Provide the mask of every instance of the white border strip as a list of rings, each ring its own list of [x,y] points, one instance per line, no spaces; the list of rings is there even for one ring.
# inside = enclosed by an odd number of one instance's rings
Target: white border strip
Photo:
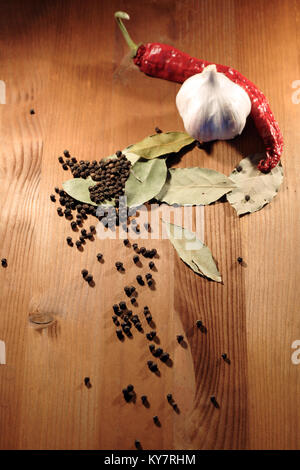
[[[5,365],[6,363],[6,355],[5,342],[1,340],[0,341],[0,364]]]

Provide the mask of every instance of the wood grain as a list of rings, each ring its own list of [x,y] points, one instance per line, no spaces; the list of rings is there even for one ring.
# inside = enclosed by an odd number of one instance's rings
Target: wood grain
[[[0,190],[1,197],[0,254],[8,259],[8,268],[0,268],[0,339],[6,342],[7,365],[0,365],[0,449],[134,449],[134,439],[140,439],[144,449],[300,449],[300,367],[291,363],[291,343],[300,337],[298,274],[300,255],[300,236],[298,185],[300,139],[298,129],[300,106],[292,103],[292,82],[300,78],[300,2],[296,0],[222,0],[144,1],[14,0],[0,3],[0,79],[6,83],[6,105],[0,105]],[[247,76],[265,92],[283,131],[285,142],[283,161],[285,180],[276,199],[260,212],[239,219],[229,204],[215,204],[205,208],[205,241],[216,259],[223,278],[223,284],[212,283],[194,275],[177,257],[167,240],[145,241],[145,246],[158,248],[156,291],[140,290],[138,312],[146,303],[150,307],[162,347],[171,354],[173,367],[161,366],[161,377],[156,377],[147,370],[146,361],[151,358],[145,338],[140,332],[124,343],[118,342],[111,322],[112,304],[121,300],[123,287],[134,282],[136,274],[132,261],[132,252],[116,240],[97,240],[87,245],[83,253],[67,246],[65,239],[71,232],[69,222],[58,217],[48,195],[68,177],[56,160],[65,148],[80,159],[99,159],[148,135],[158,126],[164,130],[184,130],[174,104],[179,85],[143,76],[133,64],[113,18],[114,11],[124,9],[132,16],[128,27],[135,41],[162,41],[204,59],[233,66]],[[263,148],[250,119],[241,137],[229,142],[217,142],[211,148],[211,154],[196,148],[176,163],[181,167],[199,165],[229,174],[242,157]],[[52,314],[57,322],[48,328],[37,330],[30,326],[28,316],[35,311]],[[121,389],[133,382],[137,395],[136,404],[126,404]],[[94,274],[96,285],[92,288],[82,281],[80,270],[85,267]],[[173,393],[181,411],[176,414],[166,400],[166,393]],[[114,262],[119,259],[125,262],[126,275],[115,273]],[[177,345],[176,334],[185,334],[187,349]],[[139,399],[142,394],[149,395],[150,409],[143,407]],[[199,318],[207,328],[206,335],[194,327]],[[221,407],[215,410],[210,401],[210,395],[215,395]],[[151,417],[158,414],[163,427],[155,427]],[[102,265],[96,258],[97,251],[103,252],[105,261]],[[82,381],[89,376],[93,387],[87,389]],[[226,352],[232,363],[226,364],[220,356]],[[238,255],[245,259],[245,267],[236,262]]]

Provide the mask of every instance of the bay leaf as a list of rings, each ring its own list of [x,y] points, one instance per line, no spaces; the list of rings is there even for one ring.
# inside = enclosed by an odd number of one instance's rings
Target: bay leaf
[[[135,177],[141,182],[146,181],[144,180],[148,177],[151,167],[152,166],[148,164],[149,160],[141,158],[140,158],[135,162],[131,168],[131,170]]]
[[[165,182],[167,174],[167,168],[165,159],[157,159],[153,160],[149,160],[143,164],[147,166],[147,174],[143,182],[135,177],[134,173],[131,171],[128,179],[125,184],[125,195],[127,198],[127,206],[131,207],[140,205],[150,200],[156,196],[160,191]]]
[[[167,180],[160,193],[157,197],[158,200],[169,204],[190,205],[207,205],[219,199],[234,188],[235,184],[226,176],[214,170],[196,167],[191,168],[170,168]]]
[[[122,153],[126,155],[127,160],[129,160],[133,166],[140,158],[140,156],[134,153],[129,152],[127,149],[123,150]]]
[[[222,279],[211,253],[208,247],[199,240],[194,233],[183,227],[163,221],[166,226],[167,234],[172,244],[180,257],[194,272],[202,276],[218,282],[222,282]]]
[[[260,154],[255,154],[255,155],[243,158],[237,167],[240,171],[235,168],[229,177],[236,184],[236,188],[227,194],[227,199],[239,215],[247,213],[252,213],[261,209],[275,197],[283,180],[283,169],[281,163],[280,163],[268,173],[263,173],[257,169],[257,164],[264,156]],[[251,197],[247,200],[249,195]]]
[[[126,149],[121,152],[126,155],[126,157],[131,163],[133,165],[139,160],[140,156],[136,154],[129,152],[130,151]],[[116,154],[114,154],[103,158],[102,159],[103,161],[114,160],[118,159]]]
[[[90,176],[85,179],[81,178],[73,178],[62,183],[62,185],[64,190],[68,195],[72,197],[78,201],[83,203],[90,204],[97,207],[98,205],[90,199],[90,193],[88,188],[97,184]],[[115,206],[115,200],[113,199],[111,201],[105,200],[100,206]]]
[[[152,135],[147,137],[141,141],[126,148],[124,152],[128,151],[146,159],[151,159],[155,158],[172,153],[176,153],[186,146],[194,142],[195,139],[183,132],[167,132],[165,133],[160,133]]]
[[[73,178],[62,183],[62,185],[64,190],[68,195],[81,202],[95,206],[97,206],[97,204],[90,200],[90,193],[88,188],[97,184],[90,176],[85,179],[81,178]]]

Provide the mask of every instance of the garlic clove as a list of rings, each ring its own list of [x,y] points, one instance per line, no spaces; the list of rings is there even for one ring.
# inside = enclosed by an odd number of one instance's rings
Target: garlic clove
[[[183,120],[185,129],[191,136],[200,141],[207,142],[213,140],[224,140],[231,139],[243,131],[247,117],[251,110],[251,102],[249,97],[245,90],[233,82],[223,74],[218,72],[215,64],[211,64],[204,69],[202,73],[194,75],[185,81],[181,87],[176,97],[176,103],[179,113]]]

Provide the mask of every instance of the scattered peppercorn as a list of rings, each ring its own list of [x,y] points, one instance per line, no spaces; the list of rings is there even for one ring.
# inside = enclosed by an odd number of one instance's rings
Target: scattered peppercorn
[[[71,237],[67,237],[66,239],[67,243],[69,246],[73,246],[72,238]]]
[[[130,244],[129,240],[128,239],[124,239],[123,242],[124,245],[127,246]]]
[[[177,339],[178,343],[181,343],[184,339],[185,338],[181,335],[177,335]]]
[[[51,194],[50,196],[50,200],[53,202],[57,202],[56,201],[55,195]]]
[[[154,269],[155,268],[155,264],[152,260],[150,263],[149,261],[149,267],[150,269]]]
[[[141,444],[139,440],[135,440],[135,445],[136,449],[141,450],[142,448]]]
[[[90,378],[89,377],[85,377],[84,379],[84,383],[87,388],[91,388],[92,386],[90,380]]]
[[[121,341],[124,337],[123,333],[121,329],[117,329],[116,332],[117,336]]]
[[[134,263],[137,264],[139,261],[139,256],[137,255],[136,254],[133,258]]]
[[[77,223],[74,221],[72,221],[70,225],[71,225],[72,230],[75,231],[77,228]]]
[[[34,109],[30,109],[30,114],[32,115],[36,114],[35,113]]]
[[[212,403],[215,407],[215,408],[219,408],[220,407],[217,401],[215,396],[211,396],[210,399]]]
[[[155,424],[155,425],[160,426],[160,422],[158,416],[154,416],[153,419],[153,420]]]
[[[146,395],[142,395],[141,398],[141,400],[143,404],[144,405],[148,404],[148,400]]]
[[[1,263],[2,267],[7,267],[7,259],[6,258],[2,258]]]
[[[172,394],[167,394],[167,399],[169,403],[173,401],[173,397]]]
[[[85,278],[88,274],[88,270],[84,269],[81,271],[82,276]]]
[[[102,253],[98,253],[97,255],[97,259],[99,262],[103,260],[103,254]]]
[[[236,167],[236,171],[239,172],[243,171],[242,170],[242,165],[241,167],[240,165]]]
[[[243,258],[242,257],[238,257],[237,260],[240,265],[243,261]]]
[[[163,352],[162,348],[157,348],[153,353],[154,357],[160,357],[163,353]]]
[[[88,283],[91,283],[93,280],[93,276],[89,274],[89,275],[86,276],[85,279]]]
[[[250,195],[245,195],[245,200],[248,201],[250,200]]]
[[[122,300],[119,304],[120,309],[122,310],[126,310],[127,306],[126,308],[126,303],[123,301]]]
[[[164,363],[166,363],[169,359],[169,353],[164,353],[160,356],[160,360]]]
[[[132,297],[131,300],[131,302],[133,305],[136,304],[137,301],[135,297]]]
[[[141,285],[144,285],[145,283],[141,275],[137,275],[136,278],[137,282]]]
[[[77,248],[81,248],[82,246],[82,242],[79,240],[78,240],[74,243],[76,243]]]

